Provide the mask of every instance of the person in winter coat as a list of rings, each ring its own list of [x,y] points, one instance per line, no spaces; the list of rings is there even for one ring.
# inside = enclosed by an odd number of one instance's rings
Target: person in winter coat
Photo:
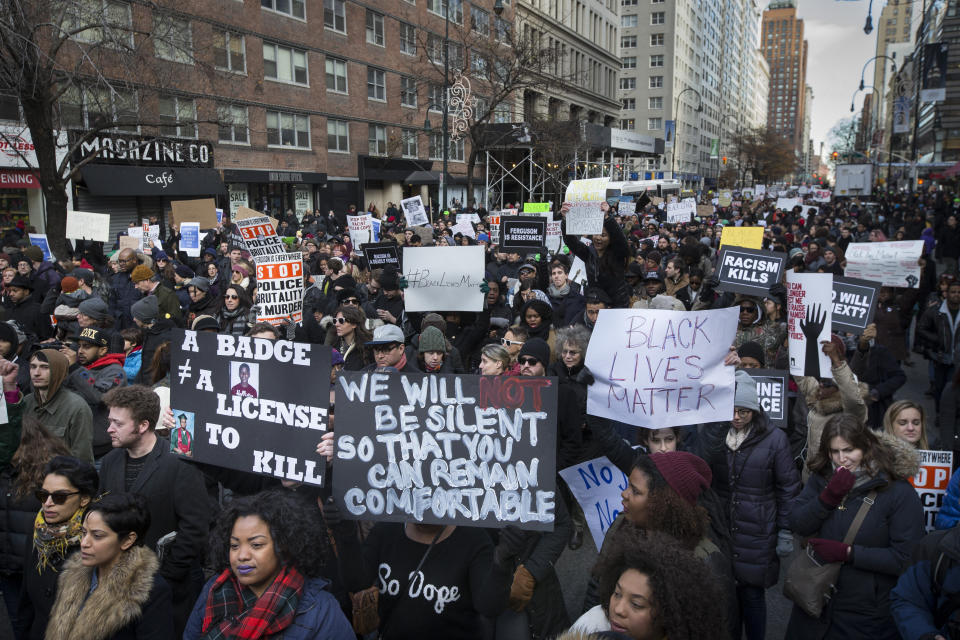
[[[960,322],[960,281],[951,281],[947,288],[946,299],[938,306],[931,306],[924,311],[918,321],[918,333],[923,345],[934,366],[933,386],[935,402],[939,405],[939,398],[955,370],[957,350],[960,345],[957,340],[957,327]]]
[[[890,613],[890,592],[906,565],[914,544],[923,537],[924,514],[918,495],[908,480],[918,472],[919,464],[916,449],[890,436],[875,436],[857,417],[841,414],[828,419],[813,459],[808,464],[811,475],[800,496],[794,501],[790,515],[790,528],[800,536],[807,537],[809,546],[822,563],[842,563],[834,594],[818,620],[794,605],[785,640],[838,640],[843,639],[900,640]],[[861,505],[875,491],[875,497],[851,546],[843,542]]]
[[[127,493],[118,493],[104,496],[89,506],[83,520],[83,529],[80,545],[81,553],[75,553],[64,563],[57,587],[57,594],[46,633],[45,640],[165,640],[174,638],[170,588],[158,572],[159,564],[156,554],[144,545],[144,537],[151,519],[143,497]]]
[[[343,304],[337,308],[332,319],[332,327],[335,332],[334,340],[327,342],[340,352],[344,360],[344,369],[348,371],[358,371],[374,361],[365,344],[372,339],[370,331],[366,327],[367,320],[362,310],[356,305]]]
[[[152,382],[150,379],[154,356],[160,345],[170,340],[170,331],[175,328],[171,320],[160,317],[160,312],[155,296],[148,296],[133,305],[132,311],[136,323],[144,335],[144,345],[142,349],[142,365],[137,377],[133,382],[139,384],[147,384]]]
[[[142,296],[131,279],[131,273],[138,264],[137,253],[128,248],[120,251],[118,257],[119,270],[111,278],[110,315],[117,318],[117,328],[122,329],[134,326],[131,310],[132,304]]]
[[[939,412],[937,414],[937,423],[940,448],[944,450],[960,451],[960,370],[953,375],[949,384],[945,387],[941,396]]]
[[[890,287],[881,287],[877,295],[876,309],[873,322],[875,326],[873,339],[879,344],[887,348],[896,360],[903,362],[909,358],[906,340],[907,331],[913,319],[913,304],[907,304],[904,296],[896,294],[897,289]]]
[[[922,405],[910,400],[900,400],[890,405],[882,420],[882,431],[888,435],[895,437],[921,450],[931,449],[926,427],[926,412]]]
[[[799,479],[786,435],[779,429],[771,427],[759,403],[755,381],[743,370],[736,372],[735,407],[733,419],[729,426],[708,427],[712,437],[706,437],[703,447],[713,475],[712,486],[729,510],[739,613],[747,640],[763,640],[766,632],[766,614],[765,589],[777,583],[779,576],[778,546],[788,546],[792,541],[788,519],[792,501],[800,491]]]
[[[127,380],[134,380],[139,373],[142,363],[143,332],[138,328],[130,328],[120,332],[124,342],[124,346],[125,360],[123,365]]]
[[[183,318],[180,301],[174,292],[160,282],[160,278],[146,265],[138,265],[131,273],[131,280],[144,297],[151,296],[156,297],[161,317],[171,320],[176,325],[182,324]]]
[[[43,349],[34,352],[30,358],[29,364],[32,392],[23,398],[23,415],[36,417],[53,435],[63,438],[70,450],[73,456],[92,463],[94,459],[92,447],[93,428],[92,423],[92,411],[84,399],[67,388],[65,382],[68,375],[70,365],[67,357],[58,351],[51,349]]]
[[[419,334],[419,344],[417,354],[417,364],[424,373],[455,373],[448,359],[447,341],[440,329],[433,326],[429,326]]]
[[[850,368],[860,381],[868,386],[869,394],[866,400],[868,412],[867,425],[877,431],[883,427],[883,416],[887,409],[893,402],[893,394],[906,383],[906,375],[897,360],[887,348],[874,342],[877,332],[875,324],[869,324],[857,342],[857,346],[849,363]]]
[[[211,287],[207,279],[198,277],[187,282],[187,287],[191,302],[187,314],[186,322],[187,326],[192,326],[193,322],[197,316],[204,315],[208,315],[214,317],[218,314],[221,303],[220,299],[211,294]]]
[[[737,303],[739,307],[739,323],[733,346],[738,347],[747,342],[756,342],[762,345],[765,353],[765,361],[772,364],[775,360],[777,352],[786,338],[786,327],[785,323],[768,324],[764,322],[764,306],[757,299],[747,296],[738,296]]]
[[[938,231],[936,240],[940,256],[944,263],[944,271],[957,275],[958,259],[960,256],[960,228],[956,215],[950,215]]]
[[[24,332],[38,339],[44,339],[53,334],[49,319],[41,314],[41,308],[34,290],[34,283],[26,277],[17,274],[7,287],[11,305],[7,310],[6,321],[15,321],[20,325]]]
[[[356,637],[336,599],[327,589],[329,582],[320,575],[325,567],[323,546],[317,543],[316,531],[324,529],[316,509],[308,510],[287,491],[274,490],[235,500],[222,512],[210,537],[209,558],[217,572],[205,585],[192,611],[183,635],[183,640],[199,640],[203,638],[260,638],[267,640],[351,640]]]
[[[215,317],[220,327],[220,332],[238,337],[245,335],[251,326],[257,322],[257,313],[252,301],[244,288],[235,284],[230,284],[225,290],[223,296],[223,303]]]
[[[943,502],[936,516],[935,523],[936,529],[948,529],[953,527],[960,523],[960,473],[953,473],[948,484],[947,490],[944,496]]]
[[[630,249],[622,230],[614,217],[608,214],[604,221],[601,235],[593,235],[591,246],[584,245],[577,236],[566,235],[565,219],[563,223],[564,236],[563,240],[572,253],[583,261],[586,267],[589,287],[600,287],[613,302],[613,306],[620,308],[629,306],[629,288],[625,280],[626,262],[630,256]],[[570,203],[563,203],[559,214],[564,217],[571,207]],[[605,201],[601,206],[607,214],[611,210]]]
[[[555,328],[561,328],[574,323],[582,314],[585,308],[585,302],[580,285],[568,278],[569,268],[566,262],[555,259],[550,266],[550,281],[546,292],[553,310],[553,323]]]
[[[524,303],[520,310],[520,315],[518,324],[526,329],[528,333],[528,340],[534,338],[540,338],[550,345],[555,343],[556,333],[552,326],[553,314],[549,304],[537,299]]]
[[[960,629],[960,618],[957,614],[960,603],[960,528],[954,527],[944,531],[934,531],[923,538],[913,551],[913,563],[901,576],[890,594],[890,608],[892,616],[903,640],[931,640],[941,638],[945,640],[955,637]]]

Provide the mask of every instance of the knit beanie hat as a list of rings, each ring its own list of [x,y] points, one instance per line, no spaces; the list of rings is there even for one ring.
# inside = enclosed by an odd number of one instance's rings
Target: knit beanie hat
[[[132,282],[137,283],[152,278],[154,274],[151,268],[141,264],[136,266],[131,272],[130,277]]]
[[[545,367],[549,365],[550,361],[550,349],[548,344],[542,338],[529,338],[523,345],[518,355],[518,359],[525,356],[536,358],[538,362]]]
[[[95,321],[103,321],[110,317],[109,308],[107,304],[99,296],[94,296],[81,302],[78,306],[79,312],[89,317]]]
[[[71,293],[75,291],[79,288],[79,282],[76,277],[70,276],[65,276],[61,281],[61,291],[65,293]]]
[[[440,314],[431,312],[426,314],[425,315],[421,323],[421,331],[424,331],[428,327],[435,327],[442,332],[446,329],[446,321]]]
[[[749,357],[755,359],[760,363],[761,367],[765,366],[765,354],[762,345],[754,341],[749,341],[742,344],[737,350],[738,355],[740,358]]]
[[[0,340],[8,342],[12,345],[15,353],[16,348],[20,343],[16,329],[11,325],[5,322],[0,322]],[[11,358],[15,354],[10,354]]]
[[[446,340],[442,332],[434,326],[429,326],[420,334],[419,345],[419,353],[423,353],[432,351],[446,353]]]
[[[761,410],[759,403],[755,380],[744,370],[738,370],[735,375],[736,388],[735,393],[734,407],[749,409],[756,412],[760,412]]]
[[[32,263],[39,263],[43,262],[44,258],[43,250],[37,246],[31,245],[24,248],[22,252]]]
[[[131,308],[134,318],[146,324],[150,324],[158,319],[159,315],[159,305],[157,297],[153,295],[149,295],[134,303]]]
[[[193,278],[195,274],[193,270],[189,267],[185,265],[181,264],[175,267],[175,273],[182,278],[189,279]]]
[[[708,464],[701,458],[691,453],[683,451],[672,451],[653,454],[649,457],[671,488],[679,495],[690,504],[695,505],[701,493],[710,486],[712,479],[712,473]]]

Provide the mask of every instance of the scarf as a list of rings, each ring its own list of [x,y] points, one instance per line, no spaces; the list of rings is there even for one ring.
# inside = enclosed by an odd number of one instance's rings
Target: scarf
[[[401,357],[401,359],[393,366],[399,371],[403,370],[407,363],[407,359],[405,351]]]
[[[84,513],[84,509],[78,509],[67,522],[57,525],[48,525],[43,517],[42,511],[38,512],[34,522],[34,529],[33,544],[38,556],[37,571],[41,573],[48,568],[56,571],[55,566],[70,552],[71,548],[78,547],[81,539],[82,518]]]
[[[245,594],[230,568],[225,569],[215,580],[208,594],[203,618],[202,631],[204,640],[254,640],[277,634],[292,624],[302,595],[305,579],[294,567],[284,567],[269,587],[254,601],[249,591]],[[247,599],[252,601],[248,606]]]
[[[570,291],[570,286],[569,281],[562,287],[558,289],[552,284],[549,285],[548,290],[550,296],[554,298],[558,298],[567,296]]]
[[[726,445],[733,451],[738,450],[746,440],[752,430],[752,425],[743,429],[738,430],[732,427],[728,431],[726,437]]]

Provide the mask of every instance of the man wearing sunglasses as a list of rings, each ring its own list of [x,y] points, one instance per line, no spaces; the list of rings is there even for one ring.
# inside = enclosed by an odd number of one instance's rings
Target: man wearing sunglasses
[[[405,337],[402,330],[397,326],[389,323],[376,328],[372,340],[365,344],[373,350],[375,362],[365,367],[363,371],[372,371],[389,367],[402,372],[419,373],[415,362],[408,361],[405,352]]]
[[[519,367],[519,372],[521,376],[546,376],[546,368],[550,360],[550,349],[548,344],[542,338],[530,338],[525,342],[520,350],[517,360]]]

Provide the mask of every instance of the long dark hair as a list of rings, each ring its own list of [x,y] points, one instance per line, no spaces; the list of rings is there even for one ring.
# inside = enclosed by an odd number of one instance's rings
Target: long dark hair
[[[239,306],[248,311],[253,305],[252,299],[244,287],[237,284],[229,284],[224,290],[224,294],[232,289],[238,296],[239,300]],[[225,305],[221,305],[220,311],[225,311],[226,309]]]
[[[706,534],[709,521],[708,514],[702,506],[690,504],[671,488],[648,455],[640,455],[635,458],[633,468],[640,471],[647,479],[650,491],[647,501],[646,511],[648,516],[645,529],[649,530],[660,531],[674,538],[689,549],[695,548]]]
[[[355,341],[358,347],[365,348],[365,343],[372,340],[372,334],[366,327],[366,323],[367,317],[360,307],[353,305],[341,305],[336,308],[333,315],[335,319],[338,313],[343,315],[344,319],[355,325]]]
[[[873,474],[884,472],[891,479],[899,479],[900,475],[897,470],[893,452],[881,443],[878,437],[855,417],[841,412],[828,419],[821,434],[819,446],[815,455],[808,464],[810,472],[828,477],[834,472],[830,452],[830,443],[834,438],[839,437],[845,440],[853,447],[863,451],[861,466]]]
[[[12,459],[12,464],[18,471],[14,487],[14,494],[17,499],[22,499],[42,485],[46,472],[47,463],[55,456],[70,456],[71,452],[62,439],[50,433],[37,418],[31,415],[24,415],[22,419],[20,443]]]

